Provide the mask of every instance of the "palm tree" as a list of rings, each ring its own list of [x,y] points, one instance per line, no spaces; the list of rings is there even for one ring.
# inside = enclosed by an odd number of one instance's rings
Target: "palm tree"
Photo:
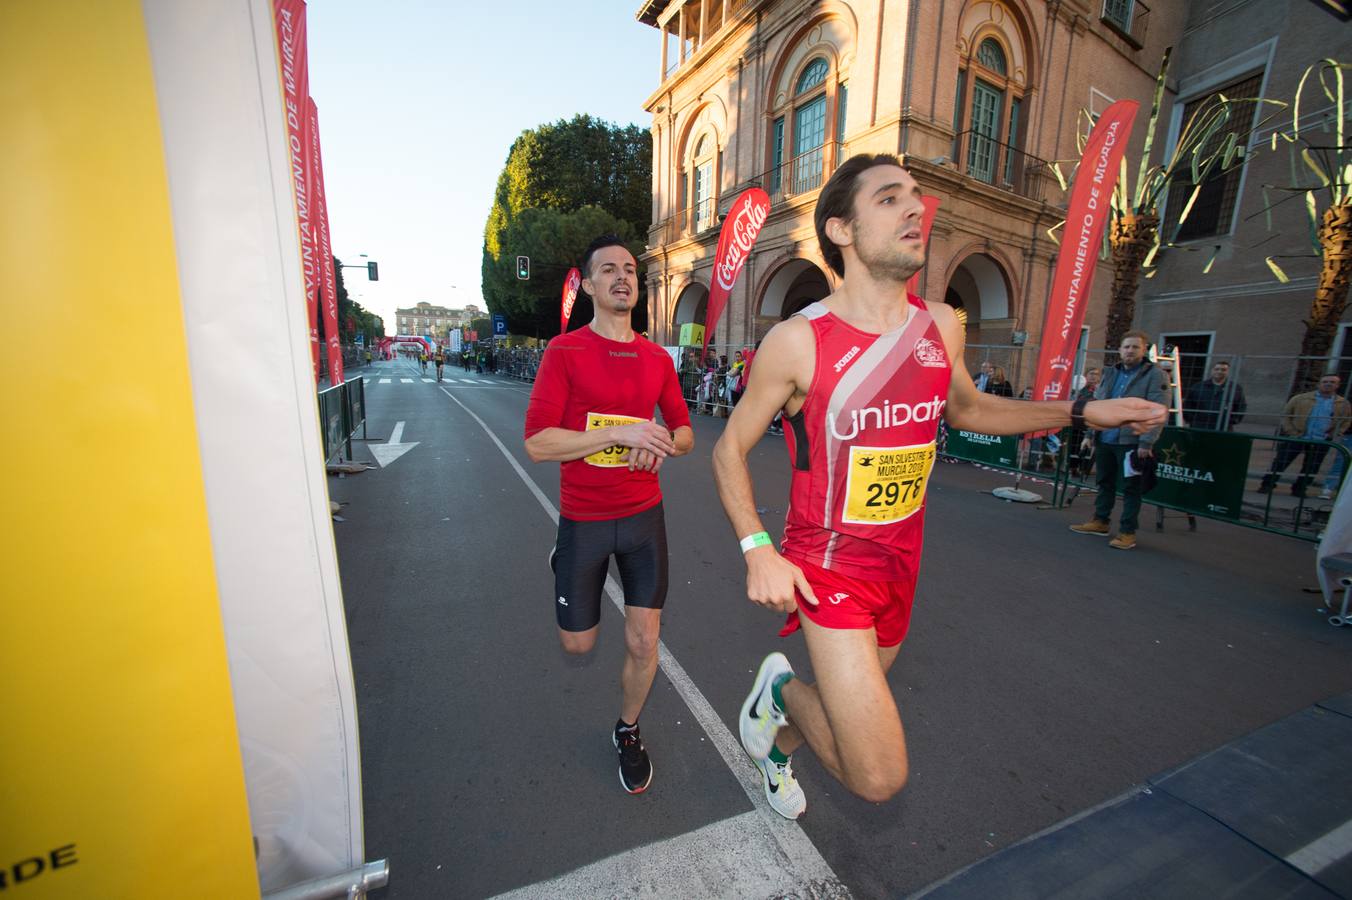
[[[1112,222],[1105,238],[1107,256],[1111,259],[1114,277],[1108,312],[1105,345],[1110,349],[1119,345],[1122,337],[1132,326],[1137,289],[1143,272],[1148,279],[1153,275],[1153,262],[1161,247],[1171,247],[1207,179],[1243,161],[1244,149],[1234,132],[1222,134],[1224,127],[1243,104],[1269,102],[1259,99],[1230,99],[1221,94],[1192,113],[1168,158],[1152,165],[1150,161],[1157,130],[1172,47],[1164,55],[1153,95],[1151,112],[1134,188],[1129,181],[1127,156],[1123,157],[1112,197]],[[1175,183],[1190,184],[1193,188],[1168,242],[1162,241],[1160,204]],[[1051,165],[1064,190],[1067,186],[1058,162]],[[1083,150],[1090,128],[1081,130],[1079,151]],[[1210,271],[1211,260],[1207,262],[1203,271]]]
[[[1278,190],[1303,193],[1314,255],[1322,260],[1319,279],[1307,319],[1292,390],[1298,392],[1310,390],[1324,370],[1339,322],[1347,305],[1352,265],[1352,150],[1346,143],[1347,113],[1344,86],[1344,70],[1352,68],[1352,64],[1325,58],[1307,69],[1300,80],[1291,106],[1292,120],[1290,131],[1273,133],[1271,147],[1275,152],[1279,140],[1285,141],[1292,156],[1297,156],[1318,184],[1314,186],[1289,185]],[[1333,106],[1312,126],[1301,126],[1301,109],[1305,102],[1304,91],[1316,72],[1321,93]],[[1268,257],[1267,263],[1280,282],[1290,280],[1275,260],[1280,257]]]

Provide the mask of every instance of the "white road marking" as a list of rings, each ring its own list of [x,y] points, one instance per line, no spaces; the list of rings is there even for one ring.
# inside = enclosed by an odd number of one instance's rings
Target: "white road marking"
[[[421,379],[423,383],[435,383],[435,379],[425,377]]]
[[[387,384],[391,383],[392,379],[387,377],[383,378],[380,378],[378,383],[383,384]]]
[[[1351,819],[1287,856],[1286,861],[1296,868],[1312,876],[1340,861],[1352,854],[1352,821]]]
[[[400,378],[400,383],[414,383],[414,378]]]
[[[405,425],[405,421],[398,421],[392,430],[389,441],[383,444],[377,443],[368,443],[368,448],[382,468],[386,467],[410,450],[417,446],[419,442],[401,443]]]
[[[607,895],[656,896],[656,885],[661,884],[660,896],[688,897],[717,896],[775,896],[783,891],[770,892],[759,889],[764,873],[749,867],[748,860],[773,859],[780,877],[794,887],[829,887],[831,897],[849,897],[846,889],[797,822],[784,819],[768,807],[759,774],[746,757],[740,745],[666,645],[659,640],[659,664],[749,798],[754,811],[643,848],[641,861],[634,849],[600,861],[555,880],[522,888],[519,897],[587,897]],[[559,511],[486,423],[444,387],[439,389],[479,424],[556,525]],[[607,577],[604,589],[623,614],[623,593],[612,577]],[[592,880],[600,872],[612,879],[598,893]],[[649,861],[664,859],[675,871],[664,868],[645,871]],[[736,822],[736,838],[720,829]],[[711,891],[705,878],[717,878],[717,889]],[[708,829],[717,829],[718,840],[707,840]],[[700,852],[686,856],[694,846]]]
[[[637,897],[803,897],[803,884],[795,879],[795,860],[765,850],[774,843],[766,834],[767,824],[754,810],[654,844],[620,853],[556,878],[498,895],[494,900],[550,900],[554,898]],[[811,896],[848,897],[838,885],[836,893],[815,893]]]

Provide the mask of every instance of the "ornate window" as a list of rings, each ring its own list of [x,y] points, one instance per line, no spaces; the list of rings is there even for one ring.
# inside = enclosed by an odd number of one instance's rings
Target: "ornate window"
[[[714,225],[716,199],[714,187],[714,141],[707,135],[703,135],[697,141],[693,155],[693,194],[692,203],[695,215],[695,231],[699,232]]]
[[[792,94],[772,118],[769,137],[771,164],[769,189],[772,196],[784,193],[799,194],[818,189],[823,183],[827,165],[837,156],[828,141],[840,141],[844,131],[845,86],[831,84],[831,66],[826,58],[817,55],[805,64],[793,83]]]
[[[953,158],[966,174],[985,183],[1013,189],[1022,175],[1023,155],[1020,148],[1023,141],[1022,98],[1023,88],[1009,77],[1008,54],[999,40],[988,36],[981,40],[965,67],[958,72],[954,127],[956,134]]]

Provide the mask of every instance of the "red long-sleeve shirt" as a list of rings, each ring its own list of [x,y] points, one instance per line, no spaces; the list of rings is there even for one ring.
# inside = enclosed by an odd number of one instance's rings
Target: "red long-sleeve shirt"
[[[691,424],[671,357],[661,347],[638,335],[629,343],[604,338],[588,326],[552,339],[542,359],[526,413],[524,434],[527,439],[546,428],[557,427],[578,431],[652,418],[659,407],[663,423],[670,431]],[[563,462],[560,468],[561,515],[574,520],[606,520],[637,514],[655,505],[663,499],[656,473],[630,470],[619,458],[625,448],[609,448],[585,458]]]

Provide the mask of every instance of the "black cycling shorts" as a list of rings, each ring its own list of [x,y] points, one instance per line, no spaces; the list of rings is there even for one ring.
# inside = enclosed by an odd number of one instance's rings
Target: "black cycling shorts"
[[[575,521],[560,516],[554,561],[555,583],[555,607],[559,628],[571,632],[587,631],[599,623],[602,594],[611,556],[615,556],[626,606],[654,609],[663,609],[668,586],[668,555],[663,506],[660,502],[652,508],[628,517],[596,521]]]

